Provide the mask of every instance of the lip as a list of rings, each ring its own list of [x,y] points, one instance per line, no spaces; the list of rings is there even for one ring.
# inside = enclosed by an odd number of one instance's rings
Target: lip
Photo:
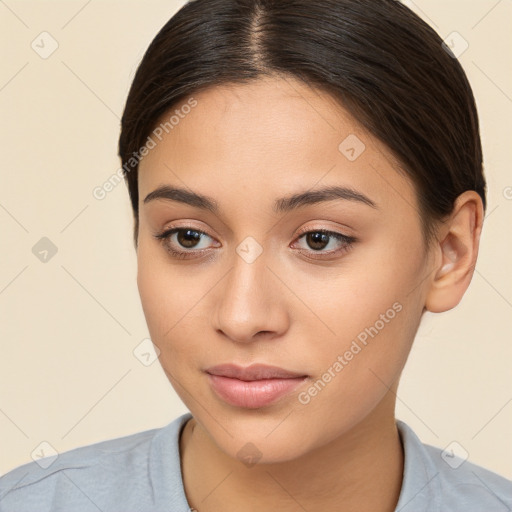
[[[206,370],[211,387],[220,398],[229,404],[234,406],[252,409],[263,407],[273,403],[285,395],[290,393],[308,378],[308,375],[290,371],[279,367],[259,364],[243,367],[231,364],[225,364],[212,367]]]
[[[267,379],[285,379],[302,377],[306,377],[308,375],[295,372],[289,371],[279,367],[275,366],[260,364],[254,364],[247,367],[243,367],[233,364],[223,364],[221,365],[214,366],[205,370],[208,374],[238,379],[245,381],[251,381]]]

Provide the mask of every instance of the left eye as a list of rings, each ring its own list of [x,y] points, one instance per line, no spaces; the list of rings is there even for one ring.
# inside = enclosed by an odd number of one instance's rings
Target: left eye
[[[333,253],[348,249],[355,240],[355,238],[332,231],[320,229],[321,230],[314,230],[303,233],[297,240],[305,240],[310,249],[305,249],[309,252],[318,253],[318,252],[329,253]],[[336,242],[338,243],[338,248],[336,248]],[[324,251],[325,248],[329,248],[328,250]],[[331,245],[335,246],[334,248],[330,247]]]

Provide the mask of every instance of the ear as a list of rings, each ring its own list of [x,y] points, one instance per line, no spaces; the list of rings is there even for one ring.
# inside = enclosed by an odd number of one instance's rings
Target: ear
[[[433,249],[435,262],[425,304],[425,309],[431,312],[443,312],[454,308],[461,300],[471,281],[477,260],[480,238],[483,222],[483,206],[482,199],[476,191],[465,191],[456,199],[452,213],[439,230],[440,235]]]

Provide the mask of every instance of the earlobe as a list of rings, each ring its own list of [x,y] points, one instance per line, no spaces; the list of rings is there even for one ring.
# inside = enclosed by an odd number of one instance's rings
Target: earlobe
[[[471,281],[477,259],[480,236],[483,220],[483,204],[479,195],[474,191],[466,191],[458,197],[454,205],[453,212],[441,228],[440,239],[434,249],[438,253],[432,272],[432,278],[429,282],[425,304],[425,308],[431,312],[443,312],[451,309],[459,304]]]

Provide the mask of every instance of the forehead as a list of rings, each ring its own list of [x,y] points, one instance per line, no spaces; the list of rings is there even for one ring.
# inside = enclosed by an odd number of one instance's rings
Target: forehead
[[[163,116],[157,124],[164,128],[158,139],[153,137],[156,144],[141,161],[139,168],[139,191],[140,201],[155,188],[164,184],[180,185],[210,196],[233,200],[233,194],[245,196],[246,204],[270,203],[273,198],[316,186],[340,185],[359,189],[384,207],[396,205],[398,197],[410,209],[416,202],[414,189],[408,178],[398,171],[398,164],[386,146],[373,136],[330,95],[292,78],[267,78],[243,84],[232,84],[210,87],[188,97]],[[174,113],[173,124],[164,125]]]

